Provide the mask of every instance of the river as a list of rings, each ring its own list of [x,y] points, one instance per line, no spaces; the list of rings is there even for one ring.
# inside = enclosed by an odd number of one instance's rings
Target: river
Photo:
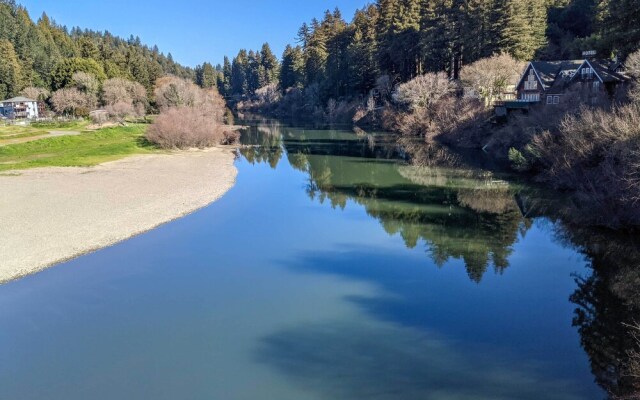
[[[196,213],[129,240],[0,287],[0,399],[295,399],[603,399],[609,391],[622,393],[629,388],[619,369],[630,340],[624,326],[637,316],[637,291],[628,282],[639,283],[635,239],[567,228],[558,217],[557,206],[549,195],[483,169],[434,167],[408,164],[406,150],[394,143],[388,134],[297,128],[262,119],[244,132],[237,162],[238,183],[223,199]]]

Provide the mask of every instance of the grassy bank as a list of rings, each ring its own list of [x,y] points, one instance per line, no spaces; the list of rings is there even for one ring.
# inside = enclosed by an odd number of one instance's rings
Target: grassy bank
[[[52,131],[83,131],[89,123],[88,121],[71,121],[69,122],[41,123],[35,123],[23,126],[17,125],[12,125],[0,126],[0,145],[5,140],[24,138],[46,135]]]
[[[155,152],[159,151],[147,142],[144,137],[148,125],[142,124],[130,124],[132,125],[106,128],[95,131],[88,131],[76,136],[66,136],[47,138],[30,142],[10,145],[0,147],[0,171],[51,166],[90,166],[118,159],[129,155]],[[0,131],[6,134],[12,134],[6,132],[20,133],[23,128],[37,130],[44,133],[53,129],[58,130],[79,130],[84,127],[80,125],[71,126],[65,127],[2,127]]]

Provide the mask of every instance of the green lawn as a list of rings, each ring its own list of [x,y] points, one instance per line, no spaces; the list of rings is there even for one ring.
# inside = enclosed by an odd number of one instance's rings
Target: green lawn
[[[14,139],[44,135],[52,131],[83,131],[89,123],[88,121],[73,121],[71,122],[34,123],[26,126],[14,125],[0,126],[0,142],[5,139]]]
[[[23,143],[0,147],[0,171],[50,166],[90,166],[117,159],[130,155],[156,152],[160,151],[143,138],[148,125],[144,124],[131,124],[127,126],[121,126],[86,132],[76,136],[64,136],[49,138]],[[69,127],[68,130],[82,130],[80,125],[73,128]],[[46,130],[63,130],[59,127],[50,127]]]

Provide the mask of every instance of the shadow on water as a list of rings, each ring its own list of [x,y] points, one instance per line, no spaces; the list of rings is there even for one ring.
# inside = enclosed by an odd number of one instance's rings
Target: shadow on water
[[[512,366],[489,363],[470,354],[462,353],[451,344],[435,336],[401,328],[374,326],[345,322],[317,325],[313,324],[280,332],[264,339],[256,355],[258,360],[275,366],[281,371],[295,380],[297,384],[328,399],[541,399],[578,399],[568,384],[560,380],[544,380],[536,373],[535,369],[525,365]]]
[[[462,261],[471,280],[479,285],[490,268],[500,275],[508,268],[516,245],[539,219],[551,224],[557,242],[583,253],[588,260],[591,276],[575,276],[577,286],[570,299],[575,308],[573,324],[578,330],[583,348],[589,358],[595,381],[613,398],[636,398],[640,392],[639,380],[630,369],[632,353],[639,345],[630,334],[628,325],[640,321],[640,243],[638,239],[564,225],[561,220],[563,200],[559,195],[514,182],[510,177],[478,168],[478,157],[470,162],[459,154],[410,145],[386,134],[359,132],[294,129],[276,123],[264,121],[243,134],[240,152],[249,163],[267,163],[274,169],[285,159],[295,169],[307,175],[306,192],[310,200],[344,210],[350,202],[361,205],[368,215],[378,221],[387,234],[400,236],[408,249],[422,247],[432,263],[441,267],[453,260]],[[477,355],[460,343],[451,343],[427,333],[434,317],[425,312],[425,308],[433,309],[436,293],[447,303],[440,311],[456,313],[452,296],[415,279],[416,275],[402,267],[390,268],[396,261],[351,249],[339,254],[301,254],[298,262],[287,267],[297,270],[326,273],[376,283],[386,294],[378,297],[346,299],[381,320],[394,322],[397,328],[373,329],[342,321],[325,325],[296,327],[265,338],[257,354],[258,359],[273,365],[297,381],[331,398],[572,398],[563,388],[563,382],[537,378],[535,367],[509,368]],[[529,321],[531,332],[494,340],[511,340],[526,348],[526,340],[535,340],[535,321]],[[472,319],[469,323],[478,330],[478,336],[489,335],[482,326],[492,322]]]

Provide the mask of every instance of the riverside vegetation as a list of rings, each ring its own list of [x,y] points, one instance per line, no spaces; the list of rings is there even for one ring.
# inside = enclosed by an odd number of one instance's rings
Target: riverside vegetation
[[[640,390],[640,363],[637,240],[583,226],[638,227],[640,220],[636,206],[640,196],[640,90],[640,65],[638,21],[640,6],[634,1],[556,0],[500,0],[455,2],[436,0],[380,0],[358,11],[349,24],[336,9],[300,28],[297,45],[287,47],[280,62],[266,43],[259,51],[241,50],[235,58],[215,67],[207,62],[193,69],[176,64],[170,55],[141,44],[139,38],[119,39],[110,34],[60,26],[44,15],[34,23],[24,8],[9,0],[0,1],[0,97],[22,94],[42,101],[49,108],[72,119],[90,117],[98,127],[109,120],[113,125],[89,131],[85,119],[59,124],[0,128],[0,139],[36,137],[51,130],[80,131],[79,135],[50,138],[0,147],[0,171],[43,166],[93,165],[130,154],[231,143],[239,137],[224,125],[231,122],[223,97],[231,98],[238,110],[255,110],[283,117],[307,115],[322,125],[345,122],[365,128],[380,127],[399,133],[399,140],[384,148],[375,142],[380,138],[357,129],[357,143],[344,145],[355,136],[347,132],[289,132],[285,135],[254,132],[263,143],[248,142],[238,151],[248,163],[267,163],[274,169],[284,156],[294,170],[304,173],[307,197],[340,208],[356,202],[391,235],[398,234],[409,249],[426,244],[435,265],[442,266],[451,260],[462,260],[469,278],[478,285],[491,265],[498,274],[506,270],[516,242],[533,226],[530,218],[523,215],[516,201],[528,195],[485,177],[457,176],[455,191],[440,165],[456,165],[458,148],[482,149],[509,162],[513,169],[569,193],[569,204],[543,215],[554,223],[557,239],[588,257],[592,275],[576,277],[577,286],[570,299],[575,306],[574,320],[598,384],[613,398],[634,398]],[[607,56],[613,52],[625,63],[633,81],[620,96],[602,99],[598,104],[585,104],[575,92],[575,102],[550,114],[538,109],[502,122],[494,119],[488,106],[520,73],[525,60],[573,58],[588,48]],[[282,188],[273,186],[273,207],[251,209],[266,223],[264,232],[274,232],[271,224],[291,221],[291,206],[274,223],[272,214],[281,210]],[[462,87],[473,87],[480,98],[461,97]],[[391,164],[387,159],[409,158],[415,165]],[[235,226],[241,233],[229,244],[242,243],[246,228]],[[268,343],[290,350],[289,342],[276,340]],[[416,277],[403,275],[398,282],[417,282]],[[207,295],[225,293],[206,288]],[[286,190],[300,187],[287,181]],[[404,294],[418,294],[414,286]],[[36,388],[30,375],[26,385]],[[98,106],[105,112],[89,113]],[[149,121],[140,117],[156,113]],[[362,271],[371,271],[369,262]],[[327,253],[333,257],[335,245]]]
[[[457,2],[405,0],[380,0],[356,12],[351,23],[344,20],[339,10],[327,11],[322,19],[303,24],[298,33],[298,45],[286,47],[276,75],[266,67],[274,64],[268,51],[241,51],[231,62],[227,59],[222,70],[220,89],[225,95],[236,98],[238,110],[256,111],[286,118],[305,116],[324,124],[351,123],[361,127],[379,127],[424,140],[426,148],[438,143],[456,147],[469,147],[488,151],[496,158],[510,161],[514,170],[530,175],[554,188],[574,193],[574,210],[567,215],[573,222],[617,228],[633,228],[640,225],[640,214],[636,205],[640,197],[637,167],[640,163],[640,133],[637,128],[640,69],[639,34],[634,25],[640,16],[640,6],[635,2],[597,2],[590,0]],[[550,110],[534,109],[526,116],[515,116],[506,122],[493,119],[491,103],[519,79],[526,61],[580,58],[582,51],[593,49],[603,58],[613,54],[626,65],[631,82],[625,89],[596,103],[577,92],[567,96],[567,105]],[[465,88],[472,88],[480,99],[472,99],[462,96]]]
[[[252,110],[284,117],[304,115],[326,123],[350,122],[362,127],[382,127],[405,135],[423,138],[429,147],[434,141],[458,147],[483,148],[499,158],[510,159],[514,169],[532,175],[556,188],[574,192],[576,209],[572,216],[576,222],[614,227],[631,227],[640,225],[636,204],[638,197],[638,178],[633,167],[639,164],[638,133],[633,127],[637,112],[638,84],[632,84],[629,92],[594,105],[573,101],[573,107],[558,108],[554,115],[543,118],[534,110],[526,117],[511,118],[507,123],[493,123],[489,106],[519,76],[524,60],[577,58],[583,50],[594,49],[603,57],[614,54],[625,63],[634,80],[639,79],[637,47],[640,39],[635,23],[640,13],[640,7],[634,2],[598,2],[594,0],[497,0],[454,3],[437,0],[380,0],[357,11],[351,22],[346,22],[338,9],[301,26],[296,45],[286,47],[280,62],[266,42],[259,51],[240,50],[235,58],[215,67],[207,62],[193,69],[181,66],[155,48],[146,47],[134,36],[125,41],[106,32],[71,29],[55,24],[44,14],[34,23],[25,9],[11,0],[1,0],[0,5],[0,53],[5,61],[0,69],[0,96],[22,94],[43,101],[58,113],[86,117],[91,109],[102,106],[109,118],[119,120],[162,111],[149,133],[163,147],[203,146],[234,141],[235,135],[222,126],[225,112],[212,112],[208,107],[224,110],[223,101],[216,92],[232,101],[240,111]],[[169,107],[158,102],[157,89],[163,84],[192,93],[183,98],[176,98]],[[480,96],[479,101],[460,97],[462,87],[472,87]],[[582,140],[574,140],[578,125],[592,122],[591,131],[581,130]],[[184,78],[190,87],[166,81]],[[194,96],[196,84],[203,92]],[[612,127],[603,134],[602,125]],[[550,155],[564,154],[561,160]]]

